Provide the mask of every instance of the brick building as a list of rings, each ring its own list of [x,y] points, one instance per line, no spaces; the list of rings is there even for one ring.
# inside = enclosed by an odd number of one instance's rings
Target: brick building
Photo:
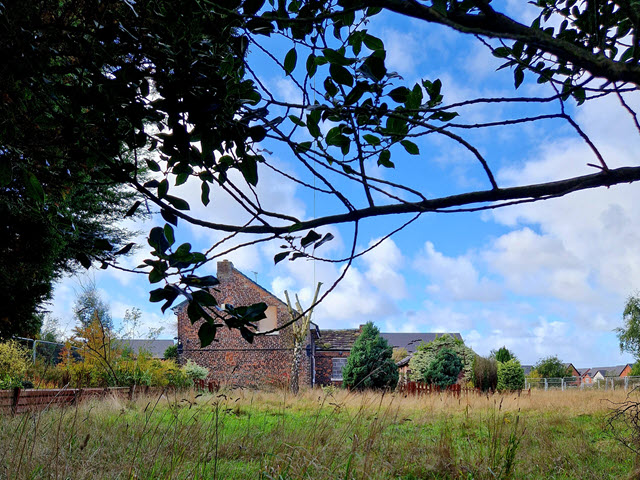
[[[274,385],[281,386],[288,384],[292,360],[292,337],[290,328],[286,328],[272,334],[255,337],[252,345],[246,342],[237,330],[219,329],[215,341],[209,347],[201,348],[197,333],[200,323],[192,325],[187,315],[185,302],[174,309],[178,319],[179,360],[182,364],[189,359],[210,369],[210,379],[229,385],[250,386]],[[360,329],[320,330],[312,323],[308,336],[300,370],[299,385],[304,386],[338,384],[342,383],[342,371],[355,341],[360,333]],[[287,305],[271,293],[234,268],[232,263],[226,260],[217,263],[217,277],[220,283],[211,291],[220,305],[227,304],[238,306],[262,302],[267,303],[266,319],[259,322],[258,331],[268,331],[287,322],[289,318]],[[380,333],[395,348],[406,348],[409,355],[414,353],[418,345],[432,341],[441,334],[431,333]],[[460,333],[449,333],[454,337],[461,338]]]
[[[288,383],[292,359],[292,337],[290,329],[284,329],[275,333],[261,336],[256,336],[252,345],[242,338],[239,331],[235,329],[222,328],[218,330],[215,341],[208,347],[200,348],[200,342],[197,334],[200,322],[191,325],[184,303],[175,308],[178,321],[179,360],[183,363],[190,359],[198,364],[209,368],[211,379],[227,384],[247,386],[256,386],[268,384],[283,385]],[[259,321],[258,331],[267,331],[285,323],[289,320],[287,305],[268,291],[235,269],[232,263],[226,260],[217,263],[217,277],[220,283],[211,291],[219,304],[228,304],[239,306],[262,302],[267,304],[266,319]],[[312,381],[310,355],[304,355],[300,370],[299,385],[310,385]],[[311,345],[312,339],[310,334],[307,344]]]

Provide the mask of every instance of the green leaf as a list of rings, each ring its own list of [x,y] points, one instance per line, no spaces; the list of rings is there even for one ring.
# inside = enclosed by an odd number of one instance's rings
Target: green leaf
[[[306,124],[303,120],[298,117],[294,115],[289,115],[288,118],[296,125],[301,127],[305,127],[306,125]]]
[[[149,169],[150,170],[155,172],[159,172],[161,169],[158,163],[153,160],[147,159],[146,162]]]
[[[380,153],[379,158],[377,163],[379,166],[383,166],[387,168],[393,168],[395,167],[394,163],[390,161],[390,158],[391,154],[389,150],[384,150]]]
[[[178,221],[178,217],[167,209],[163,208],[160,212],[163,219],[168,222],[174,225],[175,226],[177,226]]]
[[[175,238],[174,231],[170,224],[165,224],[165,225],[163,229],[164,235],[167,240],[169,247],[173,245],[175,242]]]
[[[155,227],[150,230],[148,241],[149,245],[160,253],[164,253],[170,246],[170,245],[165,235],[164,229],[160,227]]]
[[[333,234],[329,233],[326,233],[323,238],[314,244],[314,249],[318,248],[325,243],[330,241],[334,239],[334,238]]]
[[[370,76],[376,81],[382,81],[384,78],[387,72],[383,59],[374,55],[367,58],[361,67],[362,73],[367,72],[368,76]]]
[[[29,196],[35,200],[36,202],[43,203],[45,202],[45,194],[41,184],[34,174],[28,171],[26,181],[26,190]]]
[[[407,100],[408,97],[411,92],[408,88],[404,87],[399,87],[390,91],[388,94],[391,99],[398,103],[404,104]]]
[[[332,78],[336,83],[344,85],[350,87],[353,85],[353,77],[351,73],[344,67],[335,63],[330,66],[330,73]]]
[[[91,266],[91,261],[87,255],[81,252],[80,252],[76,255],[76,259],[85,269],[89,269]]]
[[[524,79],[524,73],[523,68],[519,67],[514,70],[514,83],[516,90],[521,85]]]
[[[400,142],[401,144],[409,154],[413,155],[417,155],[419,154],[419,150],[418,146],[414,143],[408,140],[404,140]]]
[[[375,146],[380,145],[381,141],[380,138],[370,134],[365,134],[364,136],[363,134],[363,139],[369,144],[373,146]]]
[[[294,47],[285,55],[284,66],[284,70],[286,75],[291,75],[291,74],[295,68],[297,61],[297,53]]]
[[[286,252],[282,252],[275,255],[274,258],[274,265],[285,259],[289,254],[291,252],[287,251]]]
[[[314,76],[317,70],[316,56],[314,54],[310,54],[307,58],[306,64],[306,68],[308,76],[311,78]]]
[[[321,237],[320,235],[313,230],[310,230],[307,235],[301,239],[301,245],[303,248],[312,243],[320,239]]]
[[[197,290],[192,293],[193,299],[197,301],[201,305],[207,307],[212,307],[218,304],[214,296],[210,294],[207,290]]]
[[[242,172],[243,176],[248,183],[254,186],[256,186],[258,182],[258,178],[257,163],[255,157],[248,155],[243,157],[241,162],[239,166],[240,171]]]
[[[200,340],[200,344],[201,348],[207,347],[215,340],[217,328],[213,324],[208,322],[204,322],[200,327],[198,331],[198,336]]]
[[[239,328],[242,337],[249,343],[253,343],[254,338],[255,334],[246,327],[245,328],[244,326]]]
[[[179,210],[189,210],[190,208],[188,202],[183,199],[182,198],[169,195],[165,196],[166,201],[170,203],[173,207]]]
[[[380,50],[384,50],[384,45],[382,41],[378,38],[368,34],[364,34],[366,35],[363,38],[363,43],[371,50],[376,51]]]
[[[315,138],[317,138],[321,136],[321,132],[317,121],[314,116],[308,115],[307,116],[307,128],[310,134]]]
[[[511,50],[507,47],[499,47],[495,49],[494,49],[492,53],[494,54],[492,55],[498,58],[507,58],[511,54]]]
[[[165,177],[159,184],[157,188],[158,196],[160,199],[164,198],[167,194],[169,188],[169,184],[167,179]]]
[[[322,52],[327,61],[333,65],[346,66],[353,64],[355,61],[355,59],[349,59],[345,58],[344,54],[330,48],[325,48]]]
[[[12,177],[12,172],[11,165],[9,161],[2,161],[0,164],[0,187],[5,187],[11,183]]]

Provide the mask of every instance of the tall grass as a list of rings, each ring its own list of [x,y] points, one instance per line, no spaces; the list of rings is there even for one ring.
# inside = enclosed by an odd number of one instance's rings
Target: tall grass
[[[603,428],[611,403],[625,399],[622,392],[534,392],[529,396],[447,396],[403,397],[392,394],[352,393],[341,390],[308,390],[293,398],[286,390],[271,392],[235,390],[212,395],[178,394],[129,401],[117,398],[89,401],[73,408],[54,409],[34,414],[0,417],[0,479],[147,479],[151,478],[174,479],[400,479],[447,478],[482,479],[569,478],[592,479],[625,478],[633,469],[633,457]]]

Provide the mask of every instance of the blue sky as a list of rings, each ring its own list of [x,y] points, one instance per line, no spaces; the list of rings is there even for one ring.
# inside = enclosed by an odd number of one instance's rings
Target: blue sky
[[[542,357],[554,354],[578,367],[632,362],[630,355],[620,353],[613,329],[621,325],[625,299],[640,288],[640,220],[635,209],[640,201],[638,185],[624,185],[611,188],[579,192],[564,198],[476,213],[428,214],[354,263],[341,284],[316,310],[314,320],[323,328],[348,328],[372,320],[384,331],[457,331],[479,355],[506,344],[527,365]],[[481,96],[514,96],[512,72],[495,70],[500,64],[481,43],[443,28],[386,14],[375,17],[367,28],[386,43],[388,69],[398,72],[409,86],[422,79],[442,79],[445,103]],[[527,184],[594,171],[585,165],[594,160],[587,148],[564,123],[548,122],[462,133],[486,155],[501,186]],[[431,197],[490,187],[477,161],[451,141],[435,136],[417,140],[421,154],[417,157],[394,151],[396,169],[380,172],[386,178],[417,187]],[[304,305],[310,302],[315,281],[330,285],[340,273],[340,265],[302,260],[273,265],[273,255],[279,251],[280,242],[234,252],[227,256],[237,268],[283,298],[283,291],[298,292]],[[610,166],[637,165],[638,135],[630,119],[612,97],[569,108],[573,116],[606,156]],[[175,316],[161,313],[158,304],[149,304],[147,277],[110,270],[91,270],[88,274],[110,304],[114,318],[119,319],[129,307],[143,310],[141,334],[149,327],[165,326],[163,339],[175,336]],[[334,203],[280,179],[268,169],[261,169],[258,190],[265,205],[306,218],[339,211]],[[196,203],[200,192],[188,183],[176,190],[191,200],[192,212],[217,221],[237,221],[243,214],[225,195],[216,192],[208,209]],[[51,310],[63,329],[71,330],[73,302],[83,278],[66,278],[57,285]],[[284,98],[296,98],[295,88],[253,49],[251,58],[262,81]],[[460,112],[464,121],[475,122],[533,114],[532,107],[512,106],[473,107]],[[365,220],[357,244],[364,249],[410,217]],[[322,247],[323,254],[337,259],[348,253],[352,232],[349,226],[327,228],[337,239]],[[197,248],[205,249],[222,236],[182,224],[177,241],[189,241]],[[306,174],[281,147],[264,142],[270,161],[304,179]],[[550,91],[529,75],[517,93],[523,96],[548,95]],[[522,19],[532,12],[516,0],[504,2],[508,12]],[[292,44],[275,39],[267,47],[282,58]],[[135,267],[149,254],[144,242],[141,249],[123,263]],[[160,220],[155,219],[133,228],[147,231]],[[637,95],[626,100],[638,107]],[[215,264],[204,268],[215,274]]]

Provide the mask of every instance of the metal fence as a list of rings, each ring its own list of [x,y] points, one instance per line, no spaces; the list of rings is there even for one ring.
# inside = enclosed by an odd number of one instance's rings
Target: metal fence
[[[525,378],[525,389],[536,389],[547,390],[554,389],[558,390],[583,389],[591,389],[614,390],[618,389],[629,390],[640,386],[640,376],[628,376],[624,377],[605,377],[601,379],[592,379],[586,380],[579,377],[547,378]]]

